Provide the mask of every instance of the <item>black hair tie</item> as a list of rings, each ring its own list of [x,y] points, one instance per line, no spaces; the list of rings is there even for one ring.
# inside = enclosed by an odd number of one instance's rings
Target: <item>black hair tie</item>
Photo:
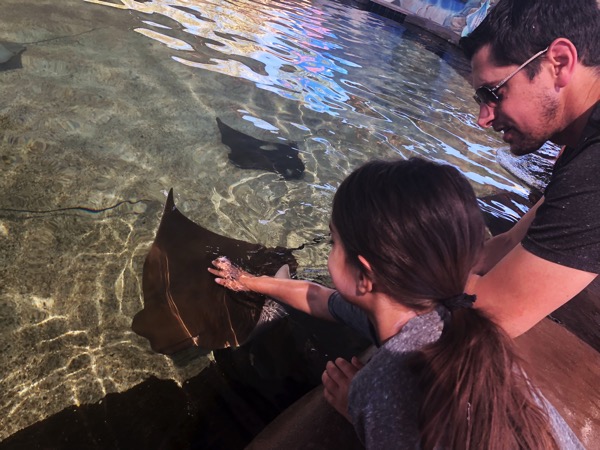
[[[471,308],[476,300],[476,295],[466,294],[467,293],[462,293],[455,296],[441,300],[441,304],[443,304],[448,310],[453,311],[462,308]]]

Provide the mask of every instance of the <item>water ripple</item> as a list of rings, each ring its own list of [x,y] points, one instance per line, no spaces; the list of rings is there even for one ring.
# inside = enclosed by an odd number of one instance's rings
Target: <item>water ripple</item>
[[[356,107],[370,104],[372,95],[364,96],[364,70],[370,62],[370,52],[376,49],[370,43],[373,39],[365,26],[372,22],[382,29],[382,22],[361,11],[330,4],[315,6],[306,0],[291,3],[273,2],[260,2],[243,0],[232,2],[155,1],[143,3],[123,0],[122,5],[91,0],[87,2],[128,8],[140,14],[141,19],[150,14],[153,21],[141,20],[142,26],[134,30],[179,52],[172,59],[183,64],[248,80],[260,87],[286,98],[301,101],[306,108],[336,116],[347,110],[383,118],[383,114],[374,112],[372,106]],[[398,35],[398,28],[386,28],[389,33]],[[413,67],[416,76],[420,76],[418,64]]]
[[[128,9],[138,16],[140,25],[135,31],[172,49],[172,60],[194,69],[213,72],[248,81],[258,88],[299,104],[299,108],[323,114],[350,127],[369,130],[396,154],[405,157],[420,155],[452,163],[461,169],[484,193],[496,188],[522,193],[525,188],[506,176],[495,162],[495,150],[503,145],[498,138],[481,132],[470,107],[472,91],[465,77],[467,70],[465,61],[455,48],[421,32],[386,21],[372,14],[332,2],[288,1],[249,1],[157,0],[150,2],[123,0],[119,3],[85,0],[88,2]]]

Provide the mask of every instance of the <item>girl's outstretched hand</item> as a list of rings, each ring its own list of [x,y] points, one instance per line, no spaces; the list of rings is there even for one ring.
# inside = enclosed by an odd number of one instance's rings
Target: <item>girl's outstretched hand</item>
[[[231,263],[229,259],[225,257],[220,257],[212,261],[214,268],[209,267],[208,271],[216,276],[215,282],[225,287],[234,291],[247,291],[251,290],[244,284],[244,279],[253,278],[255,276],[243,270]]]
[[[337,358],[334,363],[332,360],[327,363],[326,368],[322,376],[322,380],[324,387],[324,396],[327,402],[330,404],[349,421],[352,422],[348,412],[348,395],[350,384],[355,375],[364,365],[354,356],[350,362],[342,358]]]

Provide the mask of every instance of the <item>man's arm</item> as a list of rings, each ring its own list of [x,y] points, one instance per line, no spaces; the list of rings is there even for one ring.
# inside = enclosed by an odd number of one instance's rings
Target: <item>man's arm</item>
[[[529,227],[533,221],[537,210],[544,200],[543,196],[511,229],[506,232],[493,237],[487,240],[484,246],[480,259],[471,272],[478,275],[483,275],[488,272],[505,256],[522,241],[526,234]]]
[[[568,301],[585,288],[598,275],[557,264],[543,259],[530,253],[519,244],[510,251],[503,259],[484,275],[471,281],[468,291],[477,295],[476,307],[481,308],[512,337],[518,336],[531,328],[549,314]]]
[[[467,291],[477,295],[476,307],[481,308],[489,314],[492,319],[513,337],[518,336],[531,328],[545,317],[568,301],[581,291],[595,278],[596,274],[574,269],[545,260],[530,253],[520,245],[535,217],[537,210],[544,200],[543,196],[510,230],[488,240],[485,245],[482,256],[473,270],[474,274],[469,281]]]

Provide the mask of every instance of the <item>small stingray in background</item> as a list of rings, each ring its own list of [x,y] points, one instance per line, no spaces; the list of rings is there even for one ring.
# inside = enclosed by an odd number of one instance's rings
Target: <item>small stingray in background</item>
[[[144,263],[142,284],[145,307],[135,315],[132,325],[133,331],[149,340],[153,350],[160,353],[171,354],[193,346],[208,350],[240,346],[260,329],[276,319],[286,314],[283,307],[259,294],[247,292],[233,292],[214,282],[214,276],[206,270],[217,256],[225,255],[235,263],[256,274],[267,275],[289,276],[289,266],[295,271],[297,264],[291,249],[281,247],[270,248],[222,236],[208,230],[186,218],[175,206],[171,189],[156,236]]]
[[[254,169],[271,171],[279,174],[285,179],[298,179],[302,177],[305,167],[299,156],[299,151],[296,143],[277,143],[260,140],[236,130],[223,123],[219,118],[216,118],[221,135],[222,143],[230,148],[229,159],[235,166],[244,169]]]
[[[0,41],[0,72],[13,69],[18,69],[22,68],[21,59],[21,53],[26,49],[22,45],[8,42]]]

